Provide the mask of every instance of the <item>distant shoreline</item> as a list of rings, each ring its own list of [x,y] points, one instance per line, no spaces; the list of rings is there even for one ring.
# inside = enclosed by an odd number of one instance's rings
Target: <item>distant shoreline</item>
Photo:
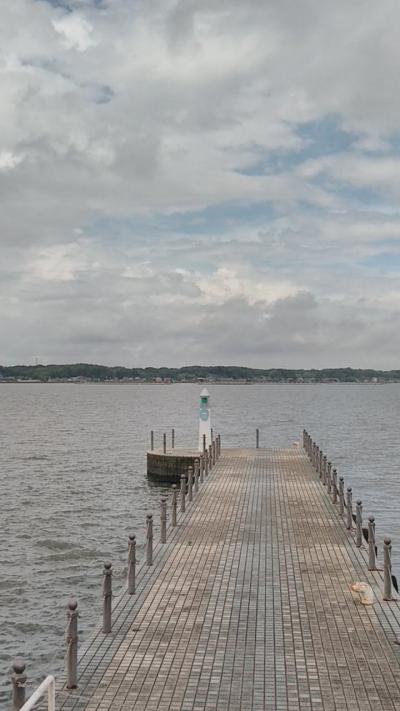
[[[5,366],[0,366],[0,383],[66,383],[79,384],[84,383],[149,384],[194,383],[203,384],[267,384],[284,383],[293,384],[349,382],[360,383],[387,383],[400,382],[400,370],[383,371],[385,370],[345,368],[304,369],[273,368],[264,369],[241,366],[206,366],[192,365],[179,368],[160,367],[130,368],[119,366],[114,367],[84,363],[73,364],[48,364]]]

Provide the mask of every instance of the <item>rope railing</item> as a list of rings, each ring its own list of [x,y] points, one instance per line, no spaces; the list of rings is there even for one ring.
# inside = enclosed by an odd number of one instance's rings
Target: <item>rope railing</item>
[[[361,548],[364,539],[368,545],[368,567],[370,571],[377,570],[377,560],[378,550],[376,545],[375,522],[374,516],[369,516],[367,528],[363,526],[363,507],[361,499],[357,499],[355,512],[353,512],[353,494],[352,487],[348,486],[345,495],[344,478],[340,476],[338,485],[337,469],[332,467],[326,456],[307,431],[303,429],[303,447],[312,465],[319,477],[323,485],[327,487],[327,491],[333,504],[339,504],[339,516],[345,518],[346,527],[349,532],[355,532],[354,540],[357,547]],[[392,572],[392,546],[390,538],[385,537],[383,544],[383,581],[384,585],[383,600],[388,601],[394,600],[393,588],[398,594],[399,590],[397,578]]]
[[[136,573],[136,536],[131,534],[128,541],[128,563],[126,583],[117,594],[113,594],[113,569],[111,561],[104,563],[102,585],[102,632],[105,636],[112,632],[113,614],[112,600],[125,594],[135,595],[137,586]],[[221,454],[221,435],[214,436],[208,450],[204,444],[203,450],[196,459],[194,468],[188,467],[187,475],[180,476],[180,511],[182,515],[186,512],[186,500],[191,503],[214,468]],[[12,665],[12,711],[30,711],[48,689],[48,711],[55,711],[55,676],[48,675],[27,700],[25,691],[28,687],[25,661],[17,658]],[[63,646],[65,650],[64,665],[65,686],[58,693],[67,693],[78,688],[78,641],[78,601],[70,599],[66,609],[66,626]],[[153,566],[153,516],[149,512],[146,517],[146,531],[145,562],[146,566]],[[167,544],[168,530],[168,500],[164,495],[160,502],[160,544]],[[177,527],[177,488],[175,484],[171,488],[170,502],[171,512],[171,530]],[[151,447],[154,448],[154,433],[151,432]],[[175,433],[172,429],[172,440],[175,444]],[[57,656],[61,650],[57,649]]]

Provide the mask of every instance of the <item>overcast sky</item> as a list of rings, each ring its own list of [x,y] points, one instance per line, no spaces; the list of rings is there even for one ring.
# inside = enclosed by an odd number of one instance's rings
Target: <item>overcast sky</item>
[[[263,367],[400,367],[400,57],[398,0],[334,0],[83,0],[14,0],[0,3],[0,364],[80,361],[128,365],[238,364]]]

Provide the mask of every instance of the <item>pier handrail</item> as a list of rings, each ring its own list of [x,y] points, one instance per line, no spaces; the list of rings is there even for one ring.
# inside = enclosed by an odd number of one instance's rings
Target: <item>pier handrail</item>
[[[48,705],[47,707],[48,711],[55,711],[55,679],[53,675],[48,675],[36,690],[25,703],[21,708],[20,711],[31,711],[34,707],[37,702],[44,696],[47,690],[48,698]]]

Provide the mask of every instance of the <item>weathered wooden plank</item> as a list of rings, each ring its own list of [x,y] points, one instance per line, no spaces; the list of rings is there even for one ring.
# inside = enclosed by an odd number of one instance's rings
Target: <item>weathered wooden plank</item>
[[[113,613],[113,633],[109,636],[97,635],[80,661],[79,690],[60,695],[58,708],[74,711],[112,711],[140,709],[150,711],[260,710],[275,711],[326,711],[331,710],[394,711],[400,708],[400,663],[395,639],[400,633],[400,612],[398,604],[383,602],[381,574],[367,571],[367,550],[357,548],[328,495],[301,449],[226,450],[184,515],[179,514],[177,527],[169,530],[167,544],[155,548],[153,567],[138,570],[135,596],[123,595]],[[350,583],[363,579],[371,584],[378,600],[373,607],[361,606],[349,589]]]

